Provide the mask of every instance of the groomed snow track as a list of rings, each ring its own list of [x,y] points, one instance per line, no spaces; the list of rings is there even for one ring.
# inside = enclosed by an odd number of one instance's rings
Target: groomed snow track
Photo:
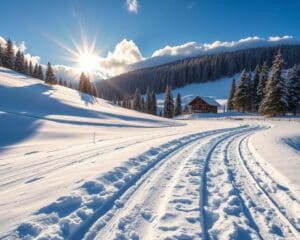
[[[275,181],[260,165],[254,154],[248,139],[253,133],[268,127],[257,125],[241,125],[240,127],[230,128],[199,133],[166,143],[159,147],[153,148],[93,181],[86,182],[78,192],[62,198],[40,210],[32,221],[20,225],[16,230],[6,237],[34,239],[39,238],[76,239],[183,239],[299,239],[299,199],[289,189]],[[72,209],[63,215],[62,210],[68,208]]]

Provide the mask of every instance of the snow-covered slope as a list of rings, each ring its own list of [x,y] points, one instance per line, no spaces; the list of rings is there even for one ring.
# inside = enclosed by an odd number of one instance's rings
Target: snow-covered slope
[[[297,174],[297,165],[299,130],[299,122],[283,122],[279,125],[259,120],[232,121],[228,120],[168,120],[120,108],[100,99],[94,98],[60,86],[48,87],[38,80],[22,76],[1,67],[0,72],[0,212],[0,239],[186,239],[299,239],[300,219],[300,198]],[[293,161],[291,167],[286,167],[280,172],[279,156]],[[261,150],[265,147],[278,156],[273,162],[273,154],[267,155]],[[273,148],[291,148],[294,154],[287,151],[272,151]],[[287,180],[292,172],[295,188]],[[269,138],[261,134],[267,129]],[[279,134],[288,128],[287,134]]]

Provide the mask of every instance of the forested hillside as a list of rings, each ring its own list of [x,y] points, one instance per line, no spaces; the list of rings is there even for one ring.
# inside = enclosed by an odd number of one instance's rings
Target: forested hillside
[[[265,60],[270,67],[274,57],[279,48],[285,61],[284,64],[284,68],[292,67],[295,64],[300,62],[300,45],[282,45],[278,46],[246,49],[233,52],[226,52],[215,54],[190,58],[154,67],[135,70],[98,83],[97,85],[100,96],[109,99],[117,98],[121,99],[125,97],[132,96],[136,89],[139,88],[142,94],[146,93],[148,87],[158,93],[165,91],[166,86],[169,85],[173,88],[181,87],[187,84],[205,82],[211,80],[215,80],[223,76],[231,76],[236,73],[241,72],[244,68],[248,71],[253,70],[258,65],[262,65]]]

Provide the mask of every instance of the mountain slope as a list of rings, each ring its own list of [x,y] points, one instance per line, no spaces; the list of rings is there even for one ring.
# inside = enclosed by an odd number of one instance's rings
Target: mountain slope
[[[280,46],[265,47],[240,50],[233,52],[227,52],[209,55],[190,58],[154,67],[135,70],[107,80],[99,82],[97,85],[99,92],[104,98],[111,99],[115,97],[121,98],[132,95],[137,87],[143,93],[145,93],[148,87],[155,90],[158,93],[164,92],[166,85],[171,85],[173,89],[181,87],[191,83],[199,83],[218,79],[225,76],[231,76],[236,73],[240,72],[245,68],[248,70],[253,70],[257,64],[261,65],[266,60],[270,67],[276,52],[280,49],[285,61],[285,68],[291,67],[293,65],[300,62],[300,45],[284,45]]]

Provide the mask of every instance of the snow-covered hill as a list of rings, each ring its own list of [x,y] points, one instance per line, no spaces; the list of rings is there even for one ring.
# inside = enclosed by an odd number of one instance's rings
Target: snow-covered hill
[[[102,100],[59,86],[50,87],[37,80],[0,67],[0,239],[168,239],[298,239],[300,226],[300,191],[298,139],[300,135],[298,122],[270,122],[259,120],[168,120],[120,108]],[[194,94],[221,96],[222,92],[209,94],[211,86],[206,89],[206,94],[195,92]]]

